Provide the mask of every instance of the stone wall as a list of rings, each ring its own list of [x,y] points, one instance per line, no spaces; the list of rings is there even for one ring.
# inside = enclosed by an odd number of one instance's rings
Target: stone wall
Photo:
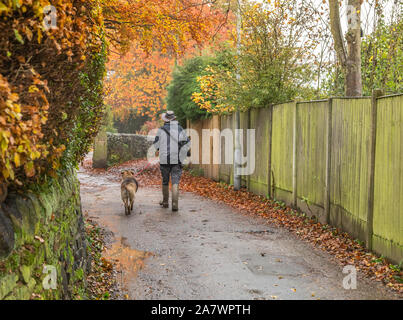
[[[116,164],[121,163],[135,159],[142,159],[147,157],[147,153],[153,142],[153,138],[148,136],[143,135],[131,134],[119,134],[107,133],[107,162],[108,166]]]
[[[0,204],[0,300],[5,299],[9,300],[37,298],[48,299],[68,299],[78,296],[85,297],[85,276],[90,266],[87,251],[84,222],[81,207],[79,182],[75,172],[71,171],[62,177],[34,193],[19,195],[10,193],[4,203]],[[48,266],[48,272],[55,271],[56,288],[51,290],[46,285],[46,280],[50,280],[49,273],[44,273],[44,266]]]

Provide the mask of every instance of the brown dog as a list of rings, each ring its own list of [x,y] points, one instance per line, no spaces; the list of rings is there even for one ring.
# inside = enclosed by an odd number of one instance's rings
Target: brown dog
[[[133,171],[127,170],[120,173],[122,174],[122,178],[123,180],[121,186],[121,196],[125,206],[125,213],[126,215],[130,215],[133,209],[133,207],[135,199],[135,194],[137,193],[139,185],[137,181],[134,177],[135,173]]]

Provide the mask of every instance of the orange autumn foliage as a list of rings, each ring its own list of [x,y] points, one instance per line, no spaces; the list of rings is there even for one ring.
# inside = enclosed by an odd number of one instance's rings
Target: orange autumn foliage
[[[125,55],[111,54],[108,66],[108,76],[105,85],[105,102],[110,105],[115,116],[121,118],[125,118],[131,110],[135,110],[138,116],[148,116],[153,120],[157,114],[166,109],[164,98],[166,94],[166,87],[171,79],[171,73],[174,62],[173,58],[155,51],[149,55],[144,52],[138,45],[134,45]]]
[[[79,122],[93,124],[94,130],[102,117],[102,104],[90,111],[82,108],[87,93],[97,91],[82,84],[85,82],[80,78],[84,73],[89,74],[92,67],[93,56],[102,52],[102,17],[98,0],[63,0],[51,1],[57,13],[57,23],[55,28],[46,28],[44,24],[47,7],[51,3],[46,0],[2,0],[0,4],[0,29],[2,33],[0,40],[0,184],[10,184],[18,188],[32,182],[38,182],[45,174],[56,175],[56,171],[61,165],[61,161],[65,150],[80,133],[75,149],[70,151],[71,159],[81,157],[93,132],[87,128],[78,133],[72,130],[78,127]]]
[[[201,50],[207,44],[211,46],[229,37],[229,29],[226,23],[230,15],[214,4],[218,1],[182,0],[124,1],[115,1],[105,1],[104,6],[105,24],[110,41],[114,46],[107,67],[109,71],[105,89],[106,103],[110,105],[115,116],[119,118],[124,118],[133,110],[139,117],[147,116],[153,120],[166,108],[165,99],[167,86],[171,80],[171,74],[175,64],[175,60],[180,64],[182,58],[194,55],[198,51],[201,55]]]
[[[211,1],[200,0],[1,0],[0,5],[0,28],[2,32],[0,45],[0,182],[20,186],[37,181],[46,174],[56,175],[59,167],[74,165],[88,149],[99,128],[103,116],[102,85],[105,46],[104,35],[108,38],[111,45],[126,53],[134,42],[135,57],[142,56],[144,73],[139,74],[136,83],[123,83],[119,77],[112,87],[112,98],[118,106],[135,108],[146,106],[151,117],[163,108],[164,89],[173,60],[168,55],[180,55],[186,50],[212,36],[225,20],[225,16],[218,14]],[[52,3],[57,13],[57,29],[44,29],[45,8]],[[122,74],[130,74],[132,67],[128,64],[122,63]],[[150,53],[155,50],[161,54],[145,56],[143,52]],[[126,99],[121,92],[131,95],[130,99]]]
[[[105,25],[111,42],[115,47],[119,47],[123,51],[127,51],[133,42],[137,43],[144,51],[149,52],[153,50],[160,50],[163,54],[170,53],[175,53],[182,54],[193,45],[194,42],[200,45],[207,39],[209,39],[226,21],[226,16],[222,12],[215,4],[217,0],[103,0],[103,10],[105,18]]]

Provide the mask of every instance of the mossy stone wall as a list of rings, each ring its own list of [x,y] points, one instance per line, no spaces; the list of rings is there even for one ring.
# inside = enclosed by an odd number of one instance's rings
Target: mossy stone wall
[[[107,162],[108,166],[123,163],[135,159],[142,159],[147,158],[147,154],[150,147],[151,147],[154,140],[154,137],[144,135],[130,134],[123,134],[107,133]]]
[[[9,194],[5,202],[0,205],[0,300],[31,299],[62,299],[85,298],[85,275],[89,270],[89,259],[87,255],[87,246],[80,197],[80,187],[75,171],[72,170],[35,193],[28,193],[23,195]],[[43,273],[46,265],[56,271],[56,289],[46,289],[46,280],[49,280],[49,273]]]

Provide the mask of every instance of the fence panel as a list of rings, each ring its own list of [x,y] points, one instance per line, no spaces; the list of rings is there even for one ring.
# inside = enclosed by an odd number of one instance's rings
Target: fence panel
[[[219,135],[220,125],[219,116],[214,116],[214,117],[207,119],[202,120],[202,131],[200,136],[202,137],[201,141],[201,145],[203,149],[201,155],[201,160],[208,152],[209,158],[208,160],[207,157],[200,167],[203,169],[205,176],[211,179],[218,181],[219,179],[219,163],[214,163],[216,158],[217,160],[216,153],[220,153],[220,139]],[[209,139],[210,141],[203,139],[203,130],[205,135],[206,133],[212,134]]]
[[[398,96],[386,97],[377,99],[377,124],[375,166],[374,201],[373,228],[373,249],[377,252],[393,258],[398,263],[403,257],[403,95]]]
[[[227,146],[224,138],[221,138],[221,163],[222,163],[219,167],[219,180],[229,184],[233,183],[233,171],[232,164],[225,164],[229,161],[226,159],[233,159],[233,145],[234,141],[233,130],[233,114],[229,115],[221,116],[220,123],[222,132],[225,130],[230,130],[232,137],[232,143],[230,148]]]
[[[196,134],[195,136],[191,136],[192,141],[191,154],[191,167],[201,169],[202,157],[202,132],[203,122],[204,121],[200,120],[199,121],[191,122],[188,123],[188,128],[194,130]]]
[[[297,206],[303,211],[318,217],[324,218],[324,207],[326,179],[326,163],[327,141],[327,110],[330,102],[324,101],[297,103],[297,133],[296,144],[297,176]]]
[[[283,201],[288,204],[292,204],[292,191],[293,179],[292,175],[293,171],[293,127],[295,104],[294,102],[273,106],[272,149],[272,179],[273,197]]]
[[[348,232],[357,238],[364,241],[366,236],[366,227],[368,203],[368,189],[369,163],[371,112],[371,102],[369,98],[356,99],[334,99],[332,107],[332,129],[331,152],[330,193],[330,223]]]
[[[268,180],[269,147],[270,141],[270,127],[271,125],[270,116],[271,108],[259,108],[250,110],[250,128],[255,130],[256,147],[255,150],[255,170],[249,179],[249,190],[254,193],[260,195],[267,196],[269,191]]]
[[[249,128],[249,111],[245,112],[241,112],[240,115],[240,128],[242,131],[242,138],[241,142],[242,154],[244,160],[248,156],[247,151],[248,144],[247,137],[247,131]],[[243,176],[245,175],[241,176],[241,186],[244,187],[249,187],[249,176]]]

